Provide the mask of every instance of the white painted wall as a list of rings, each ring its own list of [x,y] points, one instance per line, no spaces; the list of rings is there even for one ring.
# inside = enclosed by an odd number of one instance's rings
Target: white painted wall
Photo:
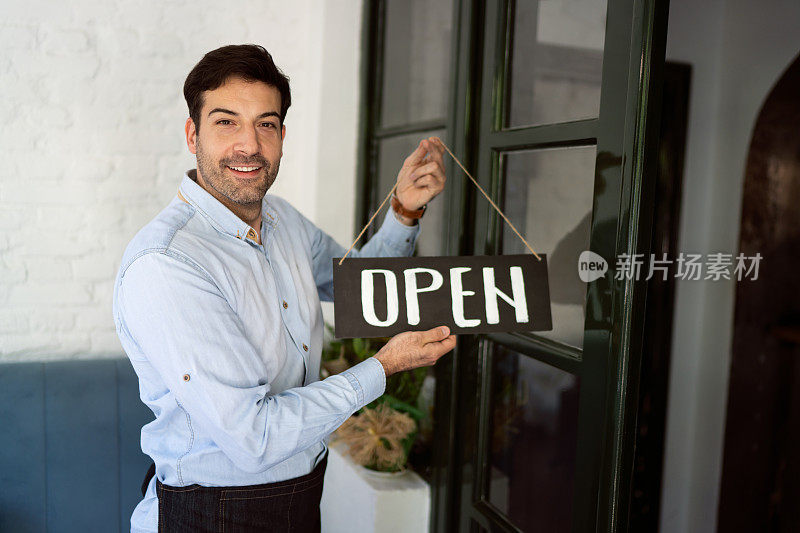
[[[800,4],[794,0],[770,0],[762,3],[743,0],[708,0],[700,4],[691,0],[671,0],[667,58],[692,64],[693,68],[679,244],[680,251],[694,253],[737,252],[744,168],[753,125],[764,99],[785,68],[800,51]],[[715,531],[721,472],[735,293],[735,282],[678,281],[677,286],[661,514],[662,533],[702,533]]]
[[[205,52],[224,44],[253,42],[265,46],[291,80],[293,103],[287,117],[287,134],[280,174],[272,191],[287,198],[305,214],[344,241],[353,233],[361,0],[296,0],[292,2],[245,0],[233,4],[207,0],[127,0],[54,2],[45,0],[5,0],[0,5],[0,139],[3,161],[0,167],[0,361],[95,357],[121,353],[111,316],[112,283],[123,250],[128,240],[172,198],[184,171],[195,164],[183,140],[183,125],[188,113],[181,93],[184,77]]]

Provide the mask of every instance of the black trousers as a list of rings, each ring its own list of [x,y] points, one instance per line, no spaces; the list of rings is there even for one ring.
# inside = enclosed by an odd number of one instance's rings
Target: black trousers
[[[260,485],[225,487],[205,487],[198,485],[183,487],[174,487],[163,484],[157,480],[157,494],[159,502],[159,532],[180,533],[233,533],[268,532],[319,533],[321,525],[319,508],[327,459],[326,456],[310,474],[281,482]]]

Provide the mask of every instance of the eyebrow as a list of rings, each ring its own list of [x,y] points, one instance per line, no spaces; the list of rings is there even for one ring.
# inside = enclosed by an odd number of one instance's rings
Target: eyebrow
[[[220,113],[229,114],[235,116],[239,116],[239,114],[233,111],[223,108],[217,107],[208,112],[208,116],[214,113]],[[269,111],[261,114],[255,118],[260,119],[272,116],[276,117],[280,119],[279,113],[273,111]]]

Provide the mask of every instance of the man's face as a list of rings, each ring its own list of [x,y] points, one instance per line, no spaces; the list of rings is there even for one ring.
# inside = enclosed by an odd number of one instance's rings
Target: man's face
[[[262,82],[249,82],[239,78],[232,78],[217,89],[205,92],[198,133],[192,120],[188,119],[186,125],[187,143],[191,152],[197,155],[198,183],[227,206],[246,205],[260,202],[276,178],[282,153],[282,146],[285,130],[280,121],[281,96],[277,89]]]

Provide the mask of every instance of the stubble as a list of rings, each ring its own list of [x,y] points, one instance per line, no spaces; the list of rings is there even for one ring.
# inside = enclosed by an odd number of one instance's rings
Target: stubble
[[[205,182],[218,193],[234,203],[242,205],[249,205],[261,201],[276,179],[280,162],[276,161],[273,165],[259,154],[246,158],[224,158],[218,161],[214,161],[211,156],[205,153],[198,138],[196,152],[198,170]],[[227,166],[260,166],[259,176],[249,179],[239,179],[227,171]]]

